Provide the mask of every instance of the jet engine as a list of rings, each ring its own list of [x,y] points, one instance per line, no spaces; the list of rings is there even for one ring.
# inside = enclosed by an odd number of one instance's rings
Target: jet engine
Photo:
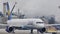
[[[46,31],[46,28],[42,28],[38,29],[39,32],[42,33]]]
[[[15,29],[12,27],[7,27],[6,30],[9,34],[11,32]]]

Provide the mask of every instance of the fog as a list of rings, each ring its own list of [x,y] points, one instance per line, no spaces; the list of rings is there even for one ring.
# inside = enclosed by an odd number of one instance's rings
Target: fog
[[[11,10],[15,2],[17,2],[17,4],[13,11],[14,12],[16,12],[18,9],[19,8],[21,13],[25,14],[26,17],[32,17],[45,15],[55,15],[57,21],[60,21],[60,7],[59,9],[60,4],[60,0],[1,0],[0,3],[0,11],[3,11],[3,3],[5,2],[9,2],[10,7],[10,11]]]

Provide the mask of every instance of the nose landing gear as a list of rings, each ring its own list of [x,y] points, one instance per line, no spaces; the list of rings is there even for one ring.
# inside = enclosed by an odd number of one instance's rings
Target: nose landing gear
[[[33,30],[32,28],[30,33],[33,34]]]

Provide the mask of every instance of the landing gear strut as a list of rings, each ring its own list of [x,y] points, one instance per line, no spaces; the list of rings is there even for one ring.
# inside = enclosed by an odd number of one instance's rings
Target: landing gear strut
[[[13,29],[12,33],[15,33]]]
[[[42,32],[38,30],[37,29],[37,34],[41,33],[42,34],[45,32]]]
[[[39,34],[39,31],[37,29],[37,34]]]
[[[13,31],[10,33],[15,34],[14,28]]]
[[[33,34],[33,29],[31,29],[31,34]]]

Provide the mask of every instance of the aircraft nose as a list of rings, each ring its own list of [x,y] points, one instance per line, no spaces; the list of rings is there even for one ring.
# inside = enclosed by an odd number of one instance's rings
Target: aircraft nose
[[[43,23],[39,24],[35,24],[36,29],[37,28],[41,28],[45,27]]]

